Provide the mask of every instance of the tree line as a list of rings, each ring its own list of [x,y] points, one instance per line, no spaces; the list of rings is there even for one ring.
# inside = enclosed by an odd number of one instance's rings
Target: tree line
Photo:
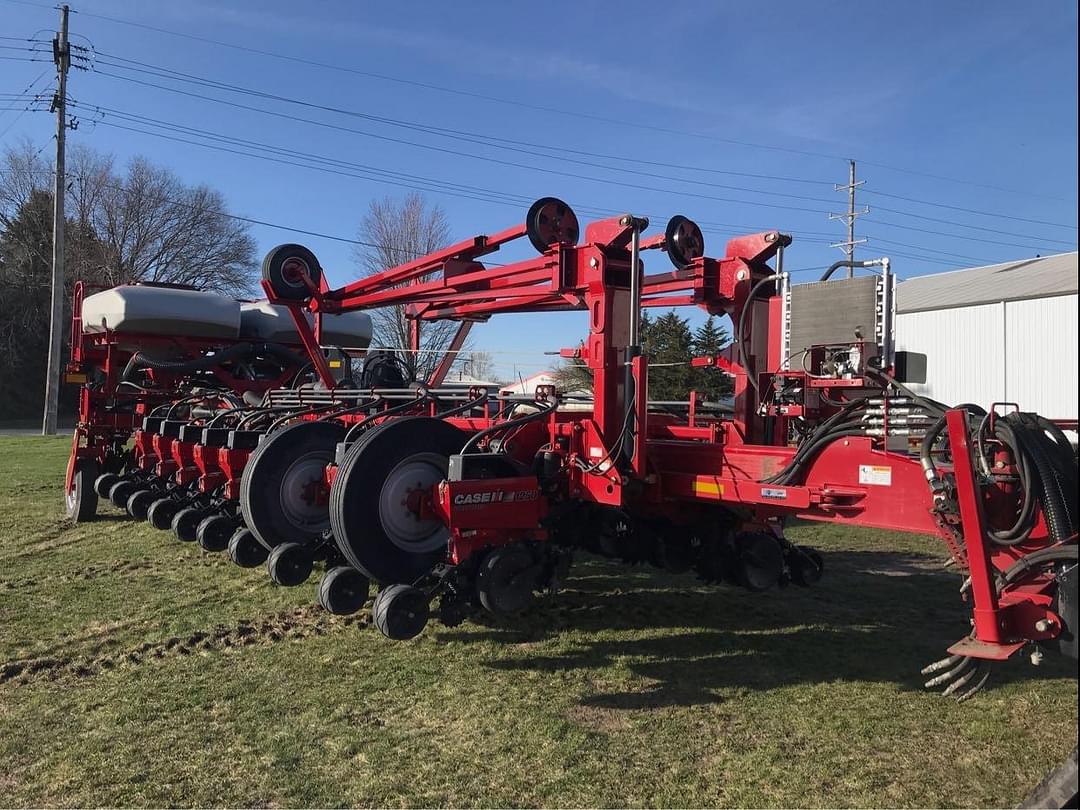
[[[730,343],[729,332],[710,315],[695,331],[691,329],[689,320],[672,310],[654,317],[644,310],[641,321],[642,352],[648,357],[648,398],[655,401],[686,401],[692,389],[709,401],[716,402],[732,395],[733,385],[730,377],[714,368],[693,368],[690,361],[693,357],[717,354]],[[591,391],[593,386],[592,372],[582,361],[574,360],[563,364],[555,371],[556,383],[563,391]]]
[[[137,157],[118,170],[112,156],[78,145],[69,151],[66,186],[64,352],[68,352],[72,290],[77,280],[106,287],[129,281],[175,282],[238,296],[252,292],[257,268],[256,245],[246,224],[231,217],[220,193],[206,186],[185,184],[169,170]],[[34,419],[42,412],[48,345],[51,284],[53,214],[52,164],[40,156],[43,150],[28,142],[6,150],[0,158],[0,419]],[[62,386],[62,409],[71,414],[77,397],[74,387]]]

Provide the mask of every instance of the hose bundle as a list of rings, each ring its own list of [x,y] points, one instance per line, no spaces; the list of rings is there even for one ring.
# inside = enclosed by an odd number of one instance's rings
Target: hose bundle
[[[1035,526],[1037,518],[1036,501],[1041,506],[1050,536],[1060,543],[1077,533],[1078,489],[1077,459],[1070,442],[1063,432],[1050,421],[1034,413],[1013,412],[995,421],[993,436],[1008,448],[1014,460],[1023,493],[1023,500],[1016,524],[1007,530],[990,532],[991,539],[1002,545],[1013,545],[1025,541]]]

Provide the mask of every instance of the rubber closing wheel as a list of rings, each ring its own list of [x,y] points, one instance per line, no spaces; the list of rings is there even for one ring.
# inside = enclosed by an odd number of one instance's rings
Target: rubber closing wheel
[[[120,475],[110,472],[106,472],[98,476],[94,482],[94,491],[102,498],[108,498],[112,486],[120,480]]]
[[[820,553],[810,546],[796,546],[794,553],[789,555],[788,564],[792,580],[795,584],[806,587],[818,583],[822,577],[824,565],[824,561]]]
[[[369,580],[360,572],[350,566],[338,566],[328,571],[320,582],[318,593],[318,603],[333,615],[348,615],[358,612],[367,601],[370,589]]]
[[[153,502],[150,506],[147,513],[147,521],[155,528],[161,530],[171,529],[172,519],[180,509],[180,504],[176,501],[167,497],[163,497]]]
[[[195,542],[197,529],[206,514],[202,509],[189,507],[180,510],[172,517],[171,527],[176,537],[183,542]]]
[[[495,549],[482,560],[476,578],[477,595],[483,607],[493,614],[498,616],[516,613],[527,607],[533,600],[533,592],[537,585],[537,574],[536,561],[528,548],[518,544]]]
[[[459,451],[469,435],[442,420],[423,417],[396,419],[377,427],[350,448],[338,471],[331,492],[330,515],[334,537],[341,552],[350,563],[374,581],[384,585],[416,582],[446,556],[449,532],[440,520],[421,516],[419,508],[423,498],[446,476],[449,456]]]
[[[147,489],[140,489],[133,492],[127,500],[126,509],[129,515],[138,520],[146,520],[150,505],[159,497],[154,491]]]
[[[269,550],[285,542],[308,544],[318,541],[330,527],[327,495],[325,491],[325,468],[333,460],[337,444],[343,440],[347,431],[344,426],[333,422],[302,422],[272,434],[261,442],[249,458],[241,478],[240,504],[245,523],[259,541]]]
[[[228,553],[231,560],[241,568],[254,568],[266,561],[269,553],[247,528],[240,528],[231,537],[228,544]]]
[[[416,637],[425,627],[429,619],[430,609],[428,596],[423,591],[411,586],[398,584],[383,589],[377,595],[372,608],[373,622],[382,634],[391,640],[407,640]]]
[[[136,484],[132,481],[121,479],[112,486],[109,491],[109,500],[116,506],[121,509],[126,509],[127,501],[136,488]]]
[[[281,300],[296,301],[308,300],[312,296],[311,287],[318,288],[321,280],[322,270],[316,257],[309,249],[301,245],[289,243],[277,246],[268,252],[262,264],[262,276],[269,284],[275,295]]]
[[[771,536],[762,532],[745,532],[738,537],[739,547],[737,573],[739,584],[752,591],[763,591],[777,584],[783,572],[783,554],[779,543]]]
[[[553,197],[545,197],[534,202],[527,213],[526,222],[526,233],[531,243],[538,252],[545,253],[551,246],[559,243],[573,245],[577,243],[580,233],[578,220],[572,209],[563,201]]]
[[[676,215],[669,220],[665,232],[665,247],[674,266],[678,269],[684,269],[696,259],[704,255],[704,238],[700,227],[686,216]]]
[[[196,530],[196,540],[201,548],[208,552],[220,552],[227,548],[232,534],[235,528],[235,520],[225,515],[215,514],[204,518],[199,524]]]
[[[92,459],[76,459],[71,490],[65,493],[65,509],[67,517],[77,522],[90,521],[96,514],[98,499],[98,494],[95,489],[95,482],[98,477],[98,464]]]
[[[306,581],[311,575],[314,560],[309,550],[298,543],[284,543],[276,547],[270,553],[267,560],[267,567],[272,580],[279,585],[287,587],[295,587]]]

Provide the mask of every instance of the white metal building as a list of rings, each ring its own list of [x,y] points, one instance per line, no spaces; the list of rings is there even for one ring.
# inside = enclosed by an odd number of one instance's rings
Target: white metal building
[[[1076,419],[1078,410],[1077,251],[1051,256],[925,276],[901,282],[897,287],[896,349],[920,352],[927,355],[927,384],[911,387],[947,404],[972,403],[987,407],[994,402],[1017,402],[1022,409],[1055,419]]]

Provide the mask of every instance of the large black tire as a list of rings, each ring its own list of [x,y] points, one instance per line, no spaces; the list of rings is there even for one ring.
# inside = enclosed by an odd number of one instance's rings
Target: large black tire
[[[152,490],[148,489],[136,489],[129,497],[126,505],[126,509],[129,515],[138,520],[146,520],[150,505],[160,496]]]
[[[1019,807],[1023,808],[1076,808],[1078,803],[1078,752],[1075,745],[1072,753],[1064,762],[1052,770],[1034,789]]]
[[[328,505],[311,501],[304,489],[321,485],[325,468],[333,459],[337,444],[345,438],[346,427],[334,422],[301,422],[272,434],[261,442],[248,459],[241,480],[240,504],[245,523],[259,541],[269,550],[285,542],[309,544],[319,541],[330,526]]]
[[[375,625],[383,635],[392,640],[407,640],[416,637],[426,627],[430,614],[429,597],[422,591],[412,586],[397,584],[380,590],[375,599],[372,610],[372,617]]]
[[[331,493],[330,514],[333,533],[339,549],[348,561],[372,580],[384,585],[416,582],[446,556],[449,533],[440,521],[412,519],[405,506],[406,491],[417,483],[426,488],[445,478],[449,456],[459,451],[469,435],[446,422],[428,417],[412,417],[390,421],[373,430],[351,447],[338,471]]]
[[[370,582],[361,572],[349,566],[338,566],[327,571],[320,581],[318,593],[318,603],[333,615],[348,615],[358,612],[367,601],[370,590]]]
[[[220,514],[213,514],[204,518],[199,524],[196,530],[196,540],[202,549],[209,552],[219,552],[227,549],[232,535],[236,528],[236,521],[228,516]]]
[[[65,493],[65,510],[67,517],[77,523],[91,520],[95,517],[98,501],[98,494],[95,490],[94,485],[98,475],[98,464],[92,459],[76,459],[71,491]]]
[[[313,556],[309,549],[298,543],[284,543],[275,547],[269,554],[267,560],[267,568],[272,580],[277,584],[286,587],[295,587],[306,581],[310,576],[313,569]]]
[[[136,488],[135,482],[125,479],[120,479],[109,489],[109,500],[116,506],[121,509],[126,510],[127,501]]]
[[[301,245],[295,244],[284,244],[276,247],[268,252],[262,264],[262,278],[269,283],[276,296],[281,300],[302,301],[311,298],[311,291],[299,275],[305,273],[315,288],[319,287],[322,271],[320,264],[312,251]]]
[[[255,537],[252,532],[245,527],[241,527],[235,531],[229,541],[228,552],[230,559],[238,566],[244,568],[254,568],[264,563],[268,556],[269,552]]]
[[[172,520],[181,507],[180,502],[168,497],[162,497],[152,503],[148,509],[147,520],[154,528],[161,530],[167,530],[171,528]]]
[[[197,528],[207,513],[202,509],[189,507],[180,510],[172,517],[171,528],[177,538],[183,542],[195,542]]]

